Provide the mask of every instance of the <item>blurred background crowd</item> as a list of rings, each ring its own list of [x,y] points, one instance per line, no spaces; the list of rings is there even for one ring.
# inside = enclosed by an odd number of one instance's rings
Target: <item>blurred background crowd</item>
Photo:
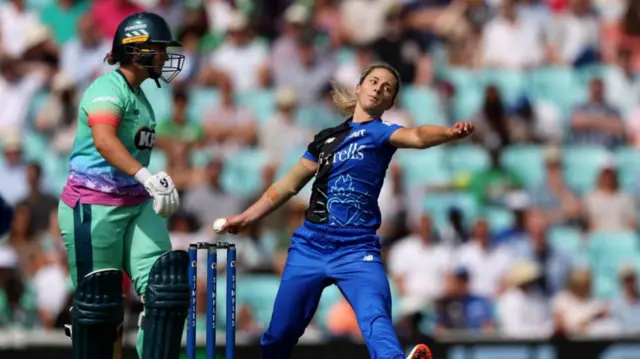
[[[240,212],[300,157],[315,132],[343,121],[331,104],[330,82],[355,86],[364,67],[374,61],[385,61],[400,71],[404,88],[395,106],[384,115],[385,120],[407,126],[426,124],[450,125],[459,120],[472,120],[478,129],[471,139],[423,151],[399,151],[391,164],[379,202],[384,217],[380,235],[394,295],[394,318],[401,338],[421,333],[442,338],[460,333],[541,339],[561,335],[616,336],[640,334],[639,248],[640,150],[640,2],[629,0],[0,0],[0,195],[5,201],[0,220],[9,228],[0,241],[0,327],[54,328],[66,324],[72,296],[64,247],[57,224],[57,202],[66,177],[68,155],[72,149],[79,99],[94,78],[114,69],[103,62],[120,19],[145,8],[165,16],[182,44],[187,63],[173,83],[158,88],[149,80],[143,86],[156,111],[157,124],[151,169],[168,171],[182,194],[182,211],[168,220],[174,248],[185,249],[190,242],[220,240],[210,229],[213,219]],[[238,331],[258,336],[267,325],[292,231],[302,223],[309,195],[308,186],[285,206],[239,236],[224,239],[238,244]],[[326,290],[309,331],[323,338],[358,338],[360,334],[353,312],[334,286]],[[125,281],[130,327],[134,329],[141,303]],[[224,309],[224,281],[219,278],[218,303]],[[201,297],[199,311],[205,313],[205,300]],[[220,314],[218,328],[224,328],[224,316]]]

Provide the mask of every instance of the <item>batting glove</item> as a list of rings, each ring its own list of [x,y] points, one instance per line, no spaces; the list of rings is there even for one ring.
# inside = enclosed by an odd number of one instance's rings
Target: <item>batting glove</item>
[[[154,211],[159,215],[166,218],[169,217],[178,211],[180,203],[179,195],[171,178],[163,171],[153,175],[145,168],[141,168],[135,176],[138,181],[143,184],[146,189],[154,199],[153,206]]]

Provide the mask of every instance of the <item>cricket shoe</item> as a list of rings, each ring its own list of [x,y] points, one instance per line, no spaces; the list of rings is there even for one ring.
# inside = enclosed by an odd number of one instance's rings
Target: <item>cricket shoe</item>
[[[420,344],[415,346],[408,356],[407,359],[433,359],[433,357],[429,347],[424,344]]]

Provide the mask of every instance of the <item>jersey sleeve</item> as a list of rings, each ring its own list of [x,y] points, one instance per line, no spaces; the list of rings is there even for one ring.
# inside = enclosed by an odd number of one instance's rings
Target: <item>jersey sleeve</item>
[[[102,123],[118,126],[121,118],[124,114],[125,104],[125,100],[118,90],[112,87],[103,86],[94,86],[87,90],[84,97],[82,110],[86,113],[89,126]]]
[[[314,162],[318,162],[321,150],[321,141],[319,140],[320,134],[319,134],[314,137],[313,141],[309,143],[307,149],[303,155],[303,158],[307,159]]]
[[[404,128],[404,126],[387,122],[383,120],[378,128],[376,141],[380,145],[385,145],[389,143],[390,138],[393,133],[399,129]]]

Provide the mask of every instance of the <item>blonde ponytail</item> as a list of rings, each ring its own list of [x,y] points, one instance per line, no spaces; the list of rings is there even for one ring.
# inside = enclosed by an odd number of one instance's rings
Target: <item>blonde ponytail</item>
[[[357,102],[357,98],[355,92],[343,85],[334,82],[332,85],[332,96],[333,102],[341,116],[348,117],[353,116],[356,106]]]

